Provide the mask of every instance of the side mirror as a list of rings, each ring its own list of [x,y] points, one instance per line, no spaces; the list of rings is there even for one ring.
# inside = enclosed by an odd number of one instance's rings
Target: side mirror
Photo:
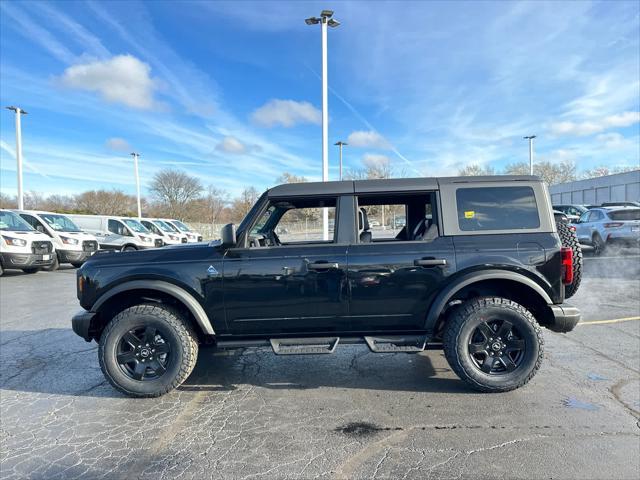
[[[44,227],[41,225],[37,225],[36,228],[36,230],[42,233],[45,233]]]
[[[237,242],[236,233],[236,226],[230,223],[224,226],[221,230],[221,245],[225,248],[230,248],[235,247]]]

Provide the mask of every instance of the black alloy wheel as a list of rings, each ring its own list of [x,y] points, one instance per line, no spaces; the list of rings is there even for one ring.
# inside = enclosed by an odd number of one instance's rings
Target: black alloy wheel
[[[486,374],[497,375],[511,372],[518,368],[524,358],[526,345],[518,331],[511,322],[504,320],[486,320],[478,325],[471,336],[468,348],[473,363],[478,369]]]
[[[120,368],[129,378],[140,381],[147,381],[157,379],[165,373],[171,360],[171,348],[165,337],[159,329],[153,326],[142,326],[128,331],[121,337],[118,343],[116,358]]]

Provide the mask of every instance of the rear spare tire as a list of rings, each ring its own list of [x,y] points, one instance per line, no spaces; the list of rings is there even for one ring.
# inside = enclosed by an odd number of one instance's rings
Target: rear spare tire
[[[102,333],[99,344],[98,355],[100,366],[106,378],[116,389],[129,396],[136,397],[155,397],[165,394],[182,384],[191,373],[195,365],[198,353],[198,346],[195,334],[177,311],[165,305],[159,304],[141,304],[126,309],[118,314],[111,320]]]
[[[532,314],[521,305],[509,299],[497,297],[481,297],[466,301],[455,310],[445,326],[443,338],[445,356],[454,372],[474,389],[484,392],[504,392],[524,386],[536,373],[542,363],[544,342],[541,330]]]
[[[559,222],[557,224],[557,230],[561,240],[562,246],[572,248],[573,252],[573,281],[570,285],[565,285],[565,298],[571,298],[577,291],[581,282],[581,274],[583,262],[583,253],[575,231],[570,228],[567,224]]]

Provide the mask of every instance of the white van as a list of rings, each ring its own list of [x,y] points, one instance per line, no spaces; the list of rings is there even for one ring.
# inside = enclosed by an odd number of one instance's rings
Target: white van
[[[8,210],[0,210],[0,276],[8,269],[18,269],[28,273],[34,273],[43,268],[51,266],[54,261],[55,252],[53,244],[47,235],[34,229],[17,214]]]
[[[159,219],[175,228],[179,232],[184,234],[187,236],[188,242],[203,242],[203,236],[182,222],[178,220],[172,219]]]
[[[148,230],[139,222],[133,218],[113,216],[89,215],[70,214],[67,216],[83,230],[94,235],[97,239],[101,249],[112,250],[130,251],[144,249],[162,247],[164,244],[162,238],[152,233]]]
[[[56,253],[53,264],[47,270],[56,270],[61,263],[69,263],[76,267],[80,267],[85,260],[95,253],[98,249],[98,242],[95,236],[84,232],[66,216],[51,212],[23,210],[25,211],[13,210],[35,229],[48,235],[54,246]]]
[[[189,242],[186,234],[179,232],[173,227],[161,220],[148,218],[143,218],[139,221],[149,230],[162,238],[165,244],[172,245],[177,245]]]

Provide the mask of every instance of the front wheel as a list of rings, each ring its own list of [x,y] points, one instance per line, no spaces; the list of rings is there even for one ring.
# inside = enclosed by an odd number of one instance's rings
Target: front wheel
[[[544,342],[541,330],[532,314],[521,305],[509,299],[497,297],[484,297],[469,300],[456,309],[445,327],[443,339],[445,355],[450,365],[457,375],[475,389],[484,392],[504,392],[524,386],[536,373],[542,363]]]
[[[182,384],[191,373],[195,365],[198,353],[198,346],[195,335],[185,322],[180,313],[164,305],[141,304],[125,309],[111,320],[101,335],[98,352],[99,363],[106,378],[116,389],[131,397],[155,397],[165,394]]]
[[[53,256],[53,263],[50,265],[44,268],[45,271],[56,271],[60,267],[60,263],[56,253],[54,253]]]
[[[72,262],[72,266],[75,268],[80,268],[83,264],[85,262]]]
[[[39,269],[41,268],[26,268],[22,269],[22,271],[27,274],[34,274],[41,270]]]

